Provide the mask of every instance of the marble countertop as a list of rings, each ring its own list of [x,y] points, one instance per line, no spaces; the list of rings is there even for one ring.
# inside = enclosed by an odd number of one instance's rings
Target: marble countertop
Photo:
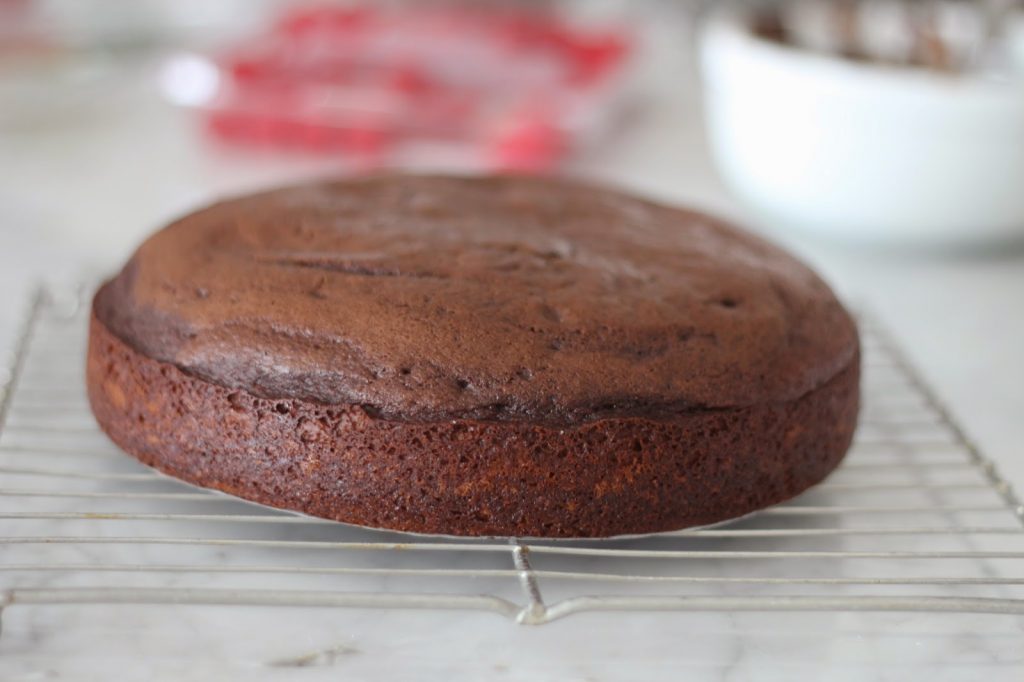
[[[492,614],[354,610],[230,610],[222,607],[13,607],[5,612],[0,647],[0,678],[5,680],[210,679],[344,679],[777,680],[803,679],[856,680],[1008,680],[1024,678],[1024,622],[1003,616],[841,613],[788,614],[585,614],[538,628],[518,627]],[[65,283],[87,280],[116,266],[148,232],[173,216],[220,195],[338,170],[324,160],[241,154],[204,145],[188,113],[170,108],[137,82],[152,65],[139,64],[117,78],[99,100],[78,111],[51,111],[45,116],[7,120],[0,129],[0,286],[5,293],[0,310],[0,353],[10,348],[23,306],[34,281]],[[1024,489],[1024,360],[1024,247],[988,256],[928,257],[818,242],[766,226],[769,231],[813,262],[852,304],[870,309],[888,326],[963,427],[1017,488]],[[693,88],[676,87],[685,77],[662,65],[644,74],[669,94],[646,107],[641,123],[599,153],[580,160],[573,170],[666,199],[688,201],[742,219],[743,211],[726,195],[709,166]],[[665,34],[654,59],[679,52]]]

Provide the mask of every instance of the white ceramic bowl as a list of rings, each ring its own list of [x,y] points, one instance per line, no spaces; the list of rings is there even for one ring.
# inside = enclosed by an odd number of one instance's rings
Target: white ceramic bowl
[[[738,196],[775,223],[876,242],[939,245],[982,244],[1024,238],[1024,80],[989,81],[981,77],[945,75],[922,70],[859,63],[778,44],[754,35],[739,15],[720,15],[710,20],[702,34],[700,47],[707,125],[713,156],[723,178]]]

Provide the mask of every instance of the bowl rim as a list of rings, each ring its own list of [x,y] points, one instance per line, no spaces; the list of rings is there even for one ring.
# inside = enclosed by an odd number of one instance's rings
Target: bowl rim
[[[746,52],[748,61],[762,61],[761,67],[766,68],[765,60],[771,64],[816,71],[816,75],[827,75],[877,86],[882,83],[903,88],[911,87],[945,96],[954,94],[962,96],[969,92],[989,96],[1007,97],[1024,101],[1024,77],[995,78],[979,77],[974,72],[948,73],[921,68],[875,62],[855,61],[835,54],[811,50],[769,39],[755,33],[751,27],[752,10],[733,7],[715,9],[706,18],[700,41],[701,66],[704,73],[708,71],[708,56],[712,51],[717,52],[730,45]],[[1024,26],[1024,11],[1018,11],[1014,18]]]

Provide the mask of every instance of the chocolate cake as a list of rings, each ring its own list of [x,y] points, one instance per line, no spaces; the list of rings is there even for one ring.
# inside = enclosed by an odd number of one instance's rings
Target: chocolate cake
[[[552,179],[388,176],[295,187],[224,201],[182,218],[150,237],[94,298],[87,369],[89,397],[98,423],[117,444],[143,462],[181,479],[265,504],[364,526],[437,534],[595,537],[656,532],[718,522],[786,500],[821,480],[840,462],[851,441],[858,409],[859,346],[855,325],[830,290],[812,271],[778,248],[707,215],[654,203],[606,189]]]

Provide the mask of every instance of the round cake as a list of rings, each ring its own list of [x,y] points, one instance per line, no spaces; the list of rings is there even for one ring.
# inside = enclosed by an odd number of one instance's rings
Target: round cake
[[[859,345],[855,324],[824,282],[786,252],[712,217],[573,182],[519,177],[464,178],[396,175],[300,186],[224,201],[182,218],[147,239],[117,276],[101,287],[93,302],[87,369],[89,398],[100,427],[129,454],[175,477],[270,506],[365,526],[423,533],[469,536],[603,537],[680,529],[735,518],[792,497],[824,478],[842,460],[854,431],[859,401]]]

